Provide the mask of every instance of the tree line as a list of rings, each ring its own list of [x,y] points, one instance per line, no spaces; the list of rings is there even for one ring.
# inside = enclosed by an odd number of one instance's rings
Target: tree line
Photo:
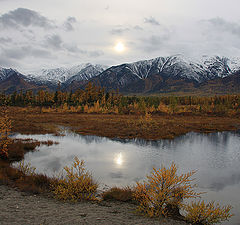
[[[235,95],[213,96],[209,97],[197,96],[123,96],[117,91],[107,91],[103,88],[98,87],[89,82],[85,89],[86,90],[78,90],[75,92],[64,92],[59,90],[52,92],[41,90],[36,93],[30,90],[25,92],[22,91],[9,94],[0,93],[0,105],[27,107],[33,107],[37,106],[40,107],[41,112],[48,112],[53,110],[57,111],[70,112],[97,113],[135,114],[157,113],[174,114],[194,113],[195,114],[201,113],[225,115],[235,115],[240,113],[240,94]]]

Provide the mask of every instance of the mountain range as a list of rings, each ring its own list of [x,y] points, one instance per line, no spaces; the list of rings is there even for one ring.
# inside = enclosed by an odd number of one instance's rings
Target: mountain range
[[[31,90],[36,91],[40,89],[55,91],[60,84],[62,90],[74,91],[80,88],[84,88],[89,81],[99,86],[104,87],[108,90],[117,89],[122,93],[127,94],[152,94],[159,93],[208,94],[215,94],[240,93],[240,58],[231,58],[216,56],[203,56],[197,60],[190,59],[181,55],[175,55],[167,57],[160,57],[148,60],[144,60],[132,63],[127,63],[107,68],[107,66],[89,64],[91,63],[81,64],[73,67],[67,68],[62,67],[54,69],[43,69],[39,71],[34,71],[28,74],[20,74],[17,70],[11,69],[0,68],[0,92],[12,93],[13,91],[26,90]]]

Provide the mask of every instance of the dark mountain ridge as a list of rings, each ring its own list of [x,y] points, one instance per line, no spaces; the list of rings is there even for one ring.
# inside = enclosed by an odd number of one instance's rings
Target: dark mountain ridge
[[[181,55],[166,57],[159,57],[154,59],[122,64],[117,66],[113,66],[105,70],[103,66],[99,65],[86,64],[82,64],[69,70],[62,68],[48,70],[44,70],[42,77],[24,75],[15,70],[0,68],[0,91],[10,93],[14,91],[24,90],[33,90],[46,89],[54,91],[58,88],[57,79],[61,84],[61,90],[74,91],[80,88],[83,89],[89,81],[99,86],[104,87],[108,90],[114,90],[119,89],[120,92],[126,94],[144,94],[167,93],[204,93],[215,94],[236,93],[240,93],[240,60],[236,58],[232,59],[217,56],[211,57],[204,56],[200,59],[196,61],[188,59]]]

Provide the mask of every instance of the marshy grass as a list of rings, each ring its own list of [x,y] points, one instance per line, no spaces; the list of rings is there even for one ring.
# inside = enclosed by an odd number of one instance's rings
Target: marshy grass
[[[228,116],[204,115],[180,114],[174,115],[149,113],[142,115],[136,115],[132,114],[128,115],[102,114],[92,114],[60,112],[39,113],[38,107],[33,108],[29,111],[23,111],[25,108],[15,107],[11,107],[9,114],[9,116],[13,122],[13,126],[12,131],[24,134],[44,134],[51,133],[59,135],[58,125],[68,127],[77,133],[85,135],[94,135],[112,138],[124,138],[128,139],[133,138],[140,138],[148,140],[157,140],[167,138],[171,138],[191,132],[207,132],[230,131],[237,130],[240,125],[240,121],[239,116],[230,117]],[[143,129],[144,126],[148,129]]]
[[[50,140],[42,142],[30,139],[14,139],[8,146],[8,159],[0,159],[0,183],[3,184],[18,188],[19,190],[34,193],[42,193],[49,192],[51,183],[54,182],[54,178],[50,178],[43,174],[36,174],[34,168],[29,164],[24,163],[23,158],[24,160],[24,155],[28,152],[35,151],[37,147],[41,145],[45,145],[49,146],[57,143]],[[12,166],[12,162],[20,162],[15,165],[17,166]]]

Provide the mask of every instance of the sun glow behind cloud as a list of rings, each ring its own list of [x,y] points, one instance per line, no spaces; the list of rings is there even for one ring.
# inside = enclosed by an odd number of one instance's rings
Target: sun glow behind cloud
[[[119,53],[121,53],[125,51],[126,49],[126,48],[122,41],[119,41],[119,43],[118,41],[114,47],[114,50]]]
[[[0,66],[18,69],[21,73],[26,73],[44,68],[50,68],[76,65],[80,62],[99,64],[110,66],[158,57],[179,54],[183,54],[188,57],[198,58],[202,55],[217,55],[229,57],[239,57],[240,53],[239,10],[240,0],[194,0],[184,0],[160,1],[152,0],[140,2],[135,0],[129,1],[110,1],[106,0],[98,1],[71,0],[67,2],[63,0],[42,1],[16,0],[0,0],[1,4],[0,21]]]

